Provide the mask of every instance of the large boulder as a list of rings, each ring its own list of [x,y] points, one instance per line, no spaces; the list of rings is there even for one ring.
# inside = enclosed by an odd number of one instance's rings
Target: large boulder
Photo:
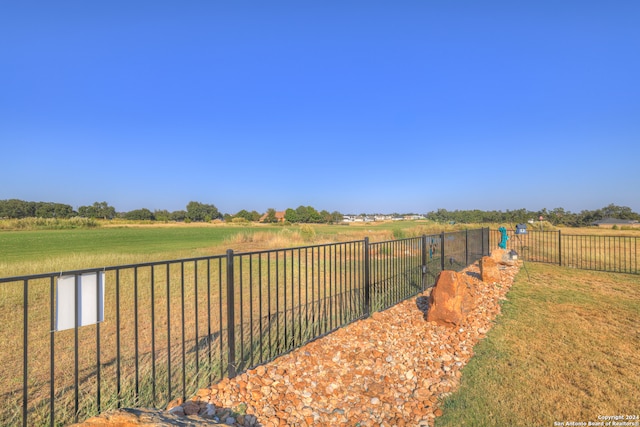
[[[449,270],[443,270],[438,277],[435,286],[431,292],[429,303],[429,308],[426,315],[426,320],[434,322],[440,325],[451,326],[456,326],[461,324],[467,314],[473,307],[473,300],[471,296],[471,284],[469,279],[466,275]]]
[[[480,270],[481,280],[486,283],[497,283],[501,281],[501,276],[498,264],[494,258],[487,256],[485,256],[480,259],[479,266]]]
[[[517,265],[513,257],[514,251],[508,251],[504,249],[498,248],[491,251],[490,256],[495,262],[502,265],[506,265],[510,266]]]

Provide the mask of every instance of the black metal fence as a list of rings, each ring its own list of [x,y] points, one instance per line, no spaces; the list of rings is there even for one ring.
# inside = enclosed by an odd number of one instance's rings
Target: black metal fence
[[[638,249],[640,245],[640,237],[630,236],[574,235],[565,234],[559,231],[527,230],[527,234],[516,234],[515,230],[506,230],[508,238],[506,243],[507,249],[516,251],[520,258],[526,261],[549,263],[572,268],[610,272],[639,274],[640,256]],[[502,238],[501,232],[497,230],[491,230],[491,241],[492,247],[497,247]]]
[[[110,409],[127,406],[163,407],[175,397],[187,398],[201,388],[271,360],[312,340],[419,293],[433,284],[438,273],[444,269],[460,269],[489,253],[489,228],[382,242],[357,241],[244,253],[229,251],[224,255],[7,278],[0,278],[0,313],[2,349],[0,353],[0,391],[3,401],[0,417],[0,425],[65,425]],[[66,314],[72,327],[61,329],[58,317]],[[93,312],[98,323],[84,324],[86,312]],[[65,283],[71,294],[62,292]]]

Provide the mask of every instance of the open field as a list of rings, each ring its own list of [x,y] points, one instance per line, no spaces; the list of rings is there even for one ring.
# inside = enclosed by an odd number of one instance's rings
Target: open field
[[[444,401],[444,416],[436,420],[436,426],[552,426],[556,422],[599,422],[598,416],[617,415],[640,416],[640,282],[637,275],[615,274],[576,270],[541,264],[527,264],[530,280],[522,268],[503,306],[503,313],[485,339],[476,346],[475,355],[464,369],[460,389]]]
[[[0,277],[4,277],[147,262],[223,254],[228,249],[241,252],[332,242],[360,240],[368,236],[372,242],[466,228],[461,226],[444,226],[426,221],[398,221],[378,223],[366,223],[347,225],[299,225],[286,226],[259,224],[238,225],[193,223],[189,224],[179,223],[135,223],[100,221],[100,227],[82,229],[0,231]]]
[[[431,221],[393,221],[370,223],[352,223],[348,225],[294,225],[286,226],[266,224],[182,223],[170,223],[114,221],[97,221],[97,226],[88,228],[74,228],[21,230],[9,229],[11,220],[0,220],[0,277],[89,268],[222,254],[229,248],[237,252],[279,248],[311,244],[358,240],[368,237],[373,242],[442,232],[485,227],[496,229],[503,224],[452,225],[435,223]],[[640,228],[617,230],[589,227],[585,228],[561,228],[562,233],[578,235],[640,236]]]

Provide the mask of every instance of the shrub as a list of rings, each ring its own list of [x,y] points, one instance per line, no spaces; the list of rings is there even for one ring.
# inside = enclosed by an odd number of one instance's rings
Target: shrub
[[[54,218],[41,218],[29,217],[28,218],[1,220],[0,223],[0,229],[9,230],[52,230],[65,229],[88,228],[92,228],[99,227],[99,222],[92,218],[73,217],[68,219]]]
[[[404,230],[400,229],[393,229],[393,238],[397,240],[402,239],[406,237]]]
[[[316,236],[316,232],[314,227],[308,224],[305,224],[300,226],[300,233],[304,241],[310,242],[314,240]]]

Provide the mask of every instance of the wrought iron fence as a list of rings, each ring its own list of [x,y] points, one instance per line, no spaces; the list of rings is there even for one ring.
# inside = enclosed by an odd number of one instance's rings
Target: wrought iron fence
[[[127,406],[163,407],[175,397],[187,398],[201,388],[269,361],[310,341],[417,294],[433,284],[438,273],[444,269],[460,269],[489,253],[489,228],[382,242],[357,241],[244,253],[229,251],[224,255],[7,278],[0,278],[0,313],[2,349],[0,353],[0,391],[3,401],[0,417],[1,425],[65,425],[110,409]],[[72,324],[65,329],[60,319],[65,316]],[[87,315],[95,321],[84,322]]]
[[[574,235],[567,234],[559,231],[527,230],[526,234],[516,234],[515,230],[507,230],[507,249],[517,252],[520,258],[526,261],[535,262],[549,263],[572,268],[610,272],[639,274],[640,256],[639,248],[640,237],[630,236]],[[491,244],[496,248],[501,238],[501,232],[497,230],[491,230]]]

